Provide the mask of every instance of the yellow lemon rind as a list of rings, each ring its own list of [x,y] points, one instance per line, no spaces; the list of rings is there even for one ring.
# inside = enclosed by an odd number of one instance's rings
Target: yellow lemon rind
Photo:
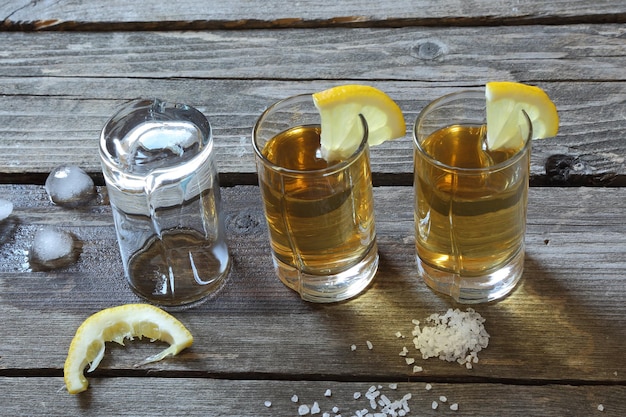
[[[492,149],[504,147],[519,139],[513,139],[518,132],[511,132],[524,122],[520,119],[521,110],[524,110],[530,119],[533,131],[532,139],[541,139],[556,136],[559,126],[559,116],[555,105],[544,90],[538,87],[514,82],[500,81],[486,83],[485,93],[487,104],[487,138],[488,146]]]
[[[359,115],[363,116],[367,122],[368,132],[368,145],[372,146],[377,145],[389,140],[404,136],[406,129],[404,117],[400,108],[386,93],[372,86],[355,84],[348,84],[334,87],[312,94],[314,103],[320,113],[321,121],[321,145],[324,158],[328,160],[337,159],[345,159],[354,153],[361,142],[363,131]]]
[[[144,360],[142,364],[158,361],[169,355],[175,355],[193,344],[193,337],[183,324],[168,313],[157,307],[146,304],[127,304],[102,310],[87,318],[78,328],[68,350],[68,354],[64,366],[64,380],[69,394],[76,394],[86,390],[88,386],[88,381],[83,373],[86,366],[91,363],[88,372],[94,371],[105,354],[105,342],[113,341],[122,345],[125,339],[148,337],[151,341],[160,340],[170,344],[165,350]]]

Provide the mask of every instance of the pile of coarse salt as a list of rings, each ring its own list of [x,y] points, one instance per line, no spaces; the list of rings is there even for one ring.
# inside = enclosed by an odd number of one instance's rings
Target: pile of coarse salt
[[[424,359],[434,357],[451,362],[455,361],[471,370],[473,364],[478,362],[478,352],[487,347],[490,335],[486,332],[483,324],[485,320],[481,315],[469,307],[466,312],[450,309],[443,315],[433,314],[427,318],[427,324],[420,328],[419,321],[413,320],[415,327],[412,333],[414,337],[413,341],[415,346],[421,353]]]

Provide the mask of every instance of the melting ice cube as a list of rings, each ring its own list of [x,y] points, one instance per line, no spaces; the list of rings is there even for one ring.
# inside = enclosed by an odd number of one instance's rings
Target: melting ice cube
[[[4,220],[5,219],[11,214],[13,210],[13,206],[12,202],[5,199],[0,198],[0,221]]]
[[[75,206],[86,203],[92,199],[96,194],[93,181],[84,170],[75,166],[59,166],[50,173],[45,184],[45,188],[52,202],[59,205],[68,206]]]
[[[72,235],[67,232],[48,227],[38,230],[34,237],[30,252],[31,262],[40,269],[47,269],[63,267],[73,263],[76,259],[74,239]]]

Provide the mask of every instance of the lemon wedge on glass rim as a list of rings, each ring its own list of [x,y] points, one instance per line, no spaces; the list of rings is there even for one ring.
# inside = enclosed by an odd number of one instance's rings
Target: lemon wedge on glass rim
[[[522,147],[524,135],[520,134],[520,128],[526,124],[522,110],[527,114],[532,126],[532,139],[552,137],[557,134],[559,125],[559,118],[556,107],[549,97],[541,88],[514,82],[498,81],[496,82],[488,82],[485,89],[486,103],[487,147],[493,150],[507,148],[518,149]]]
[[[367,123],[368,133],[368,142],[370,146],[377,145],[387,140],[404,136],[406,132],[405,122],[401,109],[387,94],[374,87],[363,85],[350,84],[337,86],[323,91],[312,94],[314,103],[320,114],[321,120],[321,149],[323,158],[328,161],[345,159],[354,153],[361,143],[363,136],[363,128],[359,115],[363,116]]]
[[[168,348],[144,360],[140,365],[158,361],[169,355],[175,355],[193,343],[193,337],[183,324],[168,313],[157,307],[146,304],[127,304],[102,310],[87,318],[79,327],[70,345],[64,367],[64,380],[69,394],[74,394],[87,390],[88,382],[83,373],[86,365],[90,364],[89,372],[94,371],[102,359],[105,351],[105,342],[113,341],[124,346],[124,339],[148,337],[151,341],[158,340],[171,344]]]

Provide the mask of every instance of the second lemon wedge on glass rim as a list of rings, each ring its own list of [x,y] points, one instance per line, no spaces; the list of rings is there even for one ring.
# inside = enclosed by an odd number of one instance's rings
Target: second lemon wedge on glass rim
[[[523,146],[524,135],[520,134],[520,128],[525,124],[523,111],[527,114],[532,126],[532,139],[538,139],[552,137],[557,134],[559,125],[559,118],[555,104],[541,88],[520,83],[503,81],[487,82],[485,90],[486,102],[487,147],[492,150],[507,148],[519,149]]]
[[[387,140],[404,136],[406,132],[405,122],[401,109],[387,94],[373,87],[365,85],[350,84],[335,87],[313,94],[313,99],[321,118],[321,144],[322,156],[328,161],[345,159],[354,153],[361,143],[363,136],[363,130],[359,115],[363,116],[367,123],[369,145],[377,145]]]

